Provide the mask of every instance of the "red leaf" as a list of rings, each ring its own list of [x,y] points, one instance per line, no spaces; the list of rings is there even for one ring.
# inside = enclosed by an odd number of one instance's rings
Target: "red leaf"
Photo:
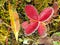
[[[38,13],[36,9],[37,8],[33,8],[35,7],[31,5],[27,5],[26,7],[25,5],[25,11],[27,15],[30,19],[38,20]]]
[[[22,23],[22,28],[25,29],[27,28],[29,24],[28,25],[28,21],[26,21]]]
[[[53,8],[49,7],[47,8],[46,8],[40,13],[39,18],[40,21],[46,21],[50,19],[53,14],[54,11]]]
[[[38,23],[39,22],[33,22],[35,23],[30,23],[28,27],[27,26],[26,30],[24,30],[26,35],[29,35],[35,32],[36,29],[37,31]]]
[[[40,23],[40,25],[38,29],[39,36],[40,35],[44,35],[45,34],[47,30],[46,26],[42,23]]]

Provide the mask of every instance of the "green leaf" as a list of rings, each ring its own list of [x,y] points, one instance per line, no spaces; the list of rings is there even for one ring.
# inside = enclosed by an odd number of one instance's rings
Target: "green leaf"
[[[60,32],[55,32],[57,33],[53,33],[55,34],[53,35],[60,36]]]
[[[60,42],[56,41],[53,41],[53,45],[60,45]]]
[[[26,2],[31,2],[31,0],[26,0]]]

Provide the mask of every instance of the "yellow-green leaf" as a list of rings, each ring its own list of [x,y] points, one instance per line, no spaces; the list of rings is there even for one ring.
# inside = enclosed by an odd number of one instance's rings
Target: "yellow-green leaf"
[[[13,10],[13,9],[9,3],[9,12],[11,24],[12,30],[14,32],[16,40],[18,40],[18,34],[20,27],[19,18],[18,14],[16,10]]]

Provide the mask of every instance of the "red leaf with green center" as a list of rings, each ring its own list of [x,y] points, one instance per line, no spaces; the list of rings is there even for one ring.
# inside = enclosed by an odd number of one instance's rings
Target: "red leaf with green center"
[[[45,27],[47,26],[42,23],[41,22],[46,21],[50,20],[52,16],[54,11],[53,8],[49,7],[50,8],[45,8],[40,14],[39,16],[38,13],[36,9],[36,7],[35,9],[32,5],[28,5],[25,7],[25,11],[27,15],[30,20],[30,24],[26,23],[28,22],[23,23],[22,27],[26,29],[24,30],[26,35],[29,35],[35,32],[35,30],[39,29],[38,30],[39,35],[44,35],[46,33],[46,29],[48,29]],[[41,23],[39,24],[38,25],[39,22]]]

